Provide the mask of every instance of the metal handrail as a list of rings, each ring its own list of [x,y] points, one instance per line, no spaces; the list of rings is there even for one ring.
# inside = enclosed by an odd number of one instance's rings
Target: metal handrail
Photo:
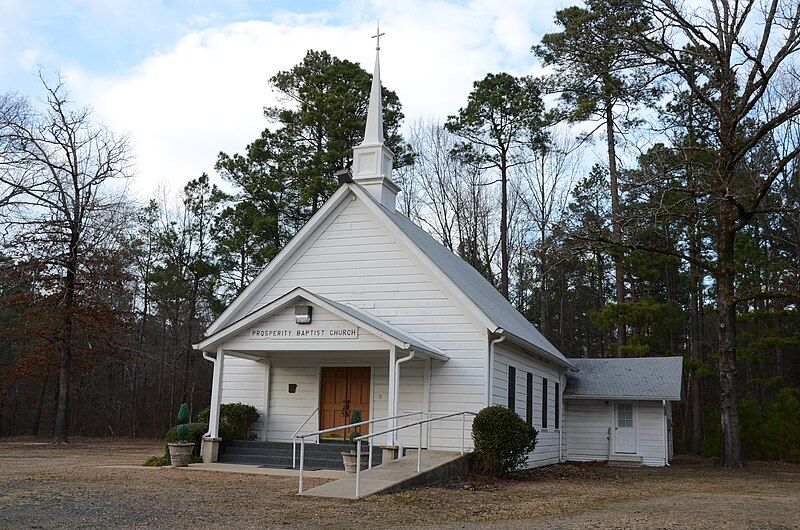
[[[319,406],[311,412],[300,426],[294,433],[291,439],[293,443],[292,464],[292,469],[296,468],[296,439],[298,434],[313,416],[319,411]]]
[[[327,433],[365,425],[387,420],[398,419],[414,415],[423,414],[421,411],[415,411],[398,415],[383,417],[331,428],[321,430],[310,433],[299,434],[295,433],[293,444],[293,449],[297,439],[300,439],[300,454],[299,477],[298,493],[303,493],[304,473],[304,454],[305,438],[312,436],[318,436]],[[369,457],[369,467],[372,468],[372,448],[370,448]],[[358,448],[360,452],[360,441]],[[360,464],[360,453],[359,455],[359,466]]]
[[[356,442],[356,464],[355,497],[357,500],[360,496],[360,477],[361,445],[363,440],[384,434],[386,434],[417,425],[419,426],[419,444],[417,448],[417,474],[421,472],[422,439],[423,425],[432,422],[461,415],[462,422],[461,455],[465,453],[465,433],[466,415],[471,415],[475,416],[476,412],[466,411],[458,412],[426,419],[374,433],[370,433],[358,437],[353,440]]]

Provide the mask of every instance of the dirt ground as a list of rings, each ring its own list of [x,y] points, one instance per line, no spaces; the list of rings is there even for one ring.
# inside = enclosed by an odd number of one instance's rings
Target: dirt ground
[[[0,443],[0,528],[109,527],[298,527],[319,526],[342,527],[491,527],[584,528],[800,528],[800,465],[752,463],[744,470],[723,471],[704,461],[680,461],[668,469],[613,468],[597,465],[560,465],[525,473],[514,479],[489,483],[472,478],[406,492],[351,501],[296,497],[296,479],[168,469],[115,469],[101,466],[142,463],[149,456],[159,454],[163,447],[158,442],[90,440],[83,439],[64,446],[19,441]],[[308,480],[310,487],[323,481]]]

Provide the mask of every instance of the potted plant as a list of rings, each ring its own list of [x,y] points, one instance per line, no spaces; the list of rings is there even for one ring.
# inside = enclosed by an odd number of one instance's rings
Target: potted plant
[[[177,417],[179,424],[176,428],[178,438],[178,442],[172,443],[168,443],[170,460],[172,467],[187,467],[191,460],[194,448],[194,443],[188,441],[188,437],[189,427],[188,423],[189,419],[189,410],[188,406],[185,402],[179,409]]]
[[[357,443],[355,439],[361,436],[360,430],[356,427],[353,432],[351,432],[347,438],[353,445],[350,451],[340,453],[342,454],[345,471],[349,473],[355,473],[357,465],[357,455],[356,451]],[[353,409],[350,420],[350,424],[359,423],[362,421],[360,409]],[[362,451],[361,456],[361,468],[362,470],[366,468],[368,461],[368,453]]]

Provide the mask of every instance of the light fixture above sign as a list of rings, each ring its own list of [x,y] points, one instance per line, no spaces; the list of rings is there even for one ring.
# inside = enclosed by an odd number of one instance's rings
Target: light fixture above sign
[[[312,305],[296,305],[295,308],[295,324],[310,324],[312,320]]]

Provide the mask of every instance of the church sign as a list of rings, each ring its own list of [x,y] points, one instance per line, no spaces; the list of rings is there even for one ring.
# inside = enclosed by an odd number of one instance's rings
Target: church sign
[[[292,340],[315,339],[358,339],[358,327],[338,327],[308,328],[289,328],[255,327],[251,328],[249,336],[251,340]]]

